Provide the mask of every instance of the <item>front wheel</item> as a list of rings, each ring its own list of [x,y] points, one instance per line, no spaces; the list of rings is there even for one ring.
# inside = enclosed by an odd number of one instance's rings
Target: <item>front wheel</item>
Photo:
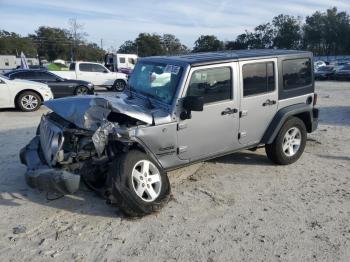
[[[114,163],[110,170],[113,180],[112,185],[114,197],[116,197],[120,206],[120,208],[127,216],[143,216],[157,211],[168,201],[170,194],[170,184],[166,173],[146,154],[137,150],[132,150],[120,156]]]
[[[31,91],[25,91],[18,96],[16,102],[18,108],[22,111],[26,112],[30,112],[35,111],[39,109],[41,105],[41,100],[40,96],[36,93]]]
[[[306,128],[304,122],[298,118],[292,117],[286,121],[280,130],[272,144],[265,145],[266,154],[271,161],[277,164],[284,165],[293,163],[299,159],[303,152],[306,144],[307,134]]]
[[[126,85],[125,81],[118,79],[120,80],[116,80],[113,85],[112,88],[114,90],[118,92],[123,92],[125,89]]]
[[[84,86],[78,86],[75,91],[75,95],[79,96],[80,95],[87,95],[88,93],[88,88]]]

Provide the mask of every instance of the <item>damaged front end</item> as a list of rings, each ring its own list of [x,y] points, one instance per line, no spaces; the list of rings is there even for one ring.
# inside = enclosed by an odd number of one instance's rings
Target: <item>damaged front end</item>
[[[54,112],[43,115],[36,135],[27,146],[20,151],[20,161],[28,167],[25,175],[27,184],[42,191],[47,191],[65,194],[72,194],[78,190],[81,179],[94,189],[106,192],[106,186],[108,179],[108,170],[111,162],[115,159],[117,155],[127,150],[133,144],[132,135],[136,127],[150,125],[154,121],[153,116],[135,105],[129,105],[122,99],[88,96],[77,98],[70,98],[51,101],[45,105]]]

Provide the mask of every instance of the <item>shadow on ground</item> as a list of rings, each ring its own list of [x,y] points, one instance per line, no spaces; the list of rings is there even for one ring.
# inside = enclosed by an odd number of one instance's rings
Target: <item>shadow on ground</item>
[[[232,153],[234,154],[227,155],[217,158],[208,161],[211,162],[215,163],[232,164],[238,164],[251,165],[270,166],[274,164],[269,160],[265,154],[262,155],[255,152],[247,151],[243,151],[245,152]]]

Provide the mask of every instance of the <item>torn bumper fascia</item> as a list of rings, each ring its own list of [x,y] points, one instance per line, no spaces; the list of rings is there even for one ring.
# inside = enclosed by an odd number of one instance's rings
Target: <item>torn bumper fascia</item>
[[[27,146],[20,150],[20,157],[21,163],[27,166],[27,170],[25,174],[25,178],[28,185],[41,191],[46,191],[59,193],[64,194],[71,194],[75,192],[79,189],[80,179],[80,175],[75,174],[62,170],[49,167],[40,157],[39,152],[41,149],[40,144],[40,140],[39,136],[35,136]]]

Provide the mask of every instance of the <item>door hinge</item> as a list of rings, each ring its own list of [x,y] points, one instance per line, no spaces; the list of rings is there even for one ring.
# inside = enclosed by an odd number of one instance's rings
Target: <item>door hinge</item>
[[[247,110],[243,110],[239,112],[239,117],[241,118],[245,116],[247,116],[248,112]]]
[[[247,135],[246,131],[243,131],[238,134],[238,139],[240,139],[247,136]]]
[[[178,123],[177,128],[178,131],[183,129],[187,128],[187,123]]]
[[[179,148],[178,146],[177,153],[179,154],[183,153],[187,151],[187,146],[180,146]]]

